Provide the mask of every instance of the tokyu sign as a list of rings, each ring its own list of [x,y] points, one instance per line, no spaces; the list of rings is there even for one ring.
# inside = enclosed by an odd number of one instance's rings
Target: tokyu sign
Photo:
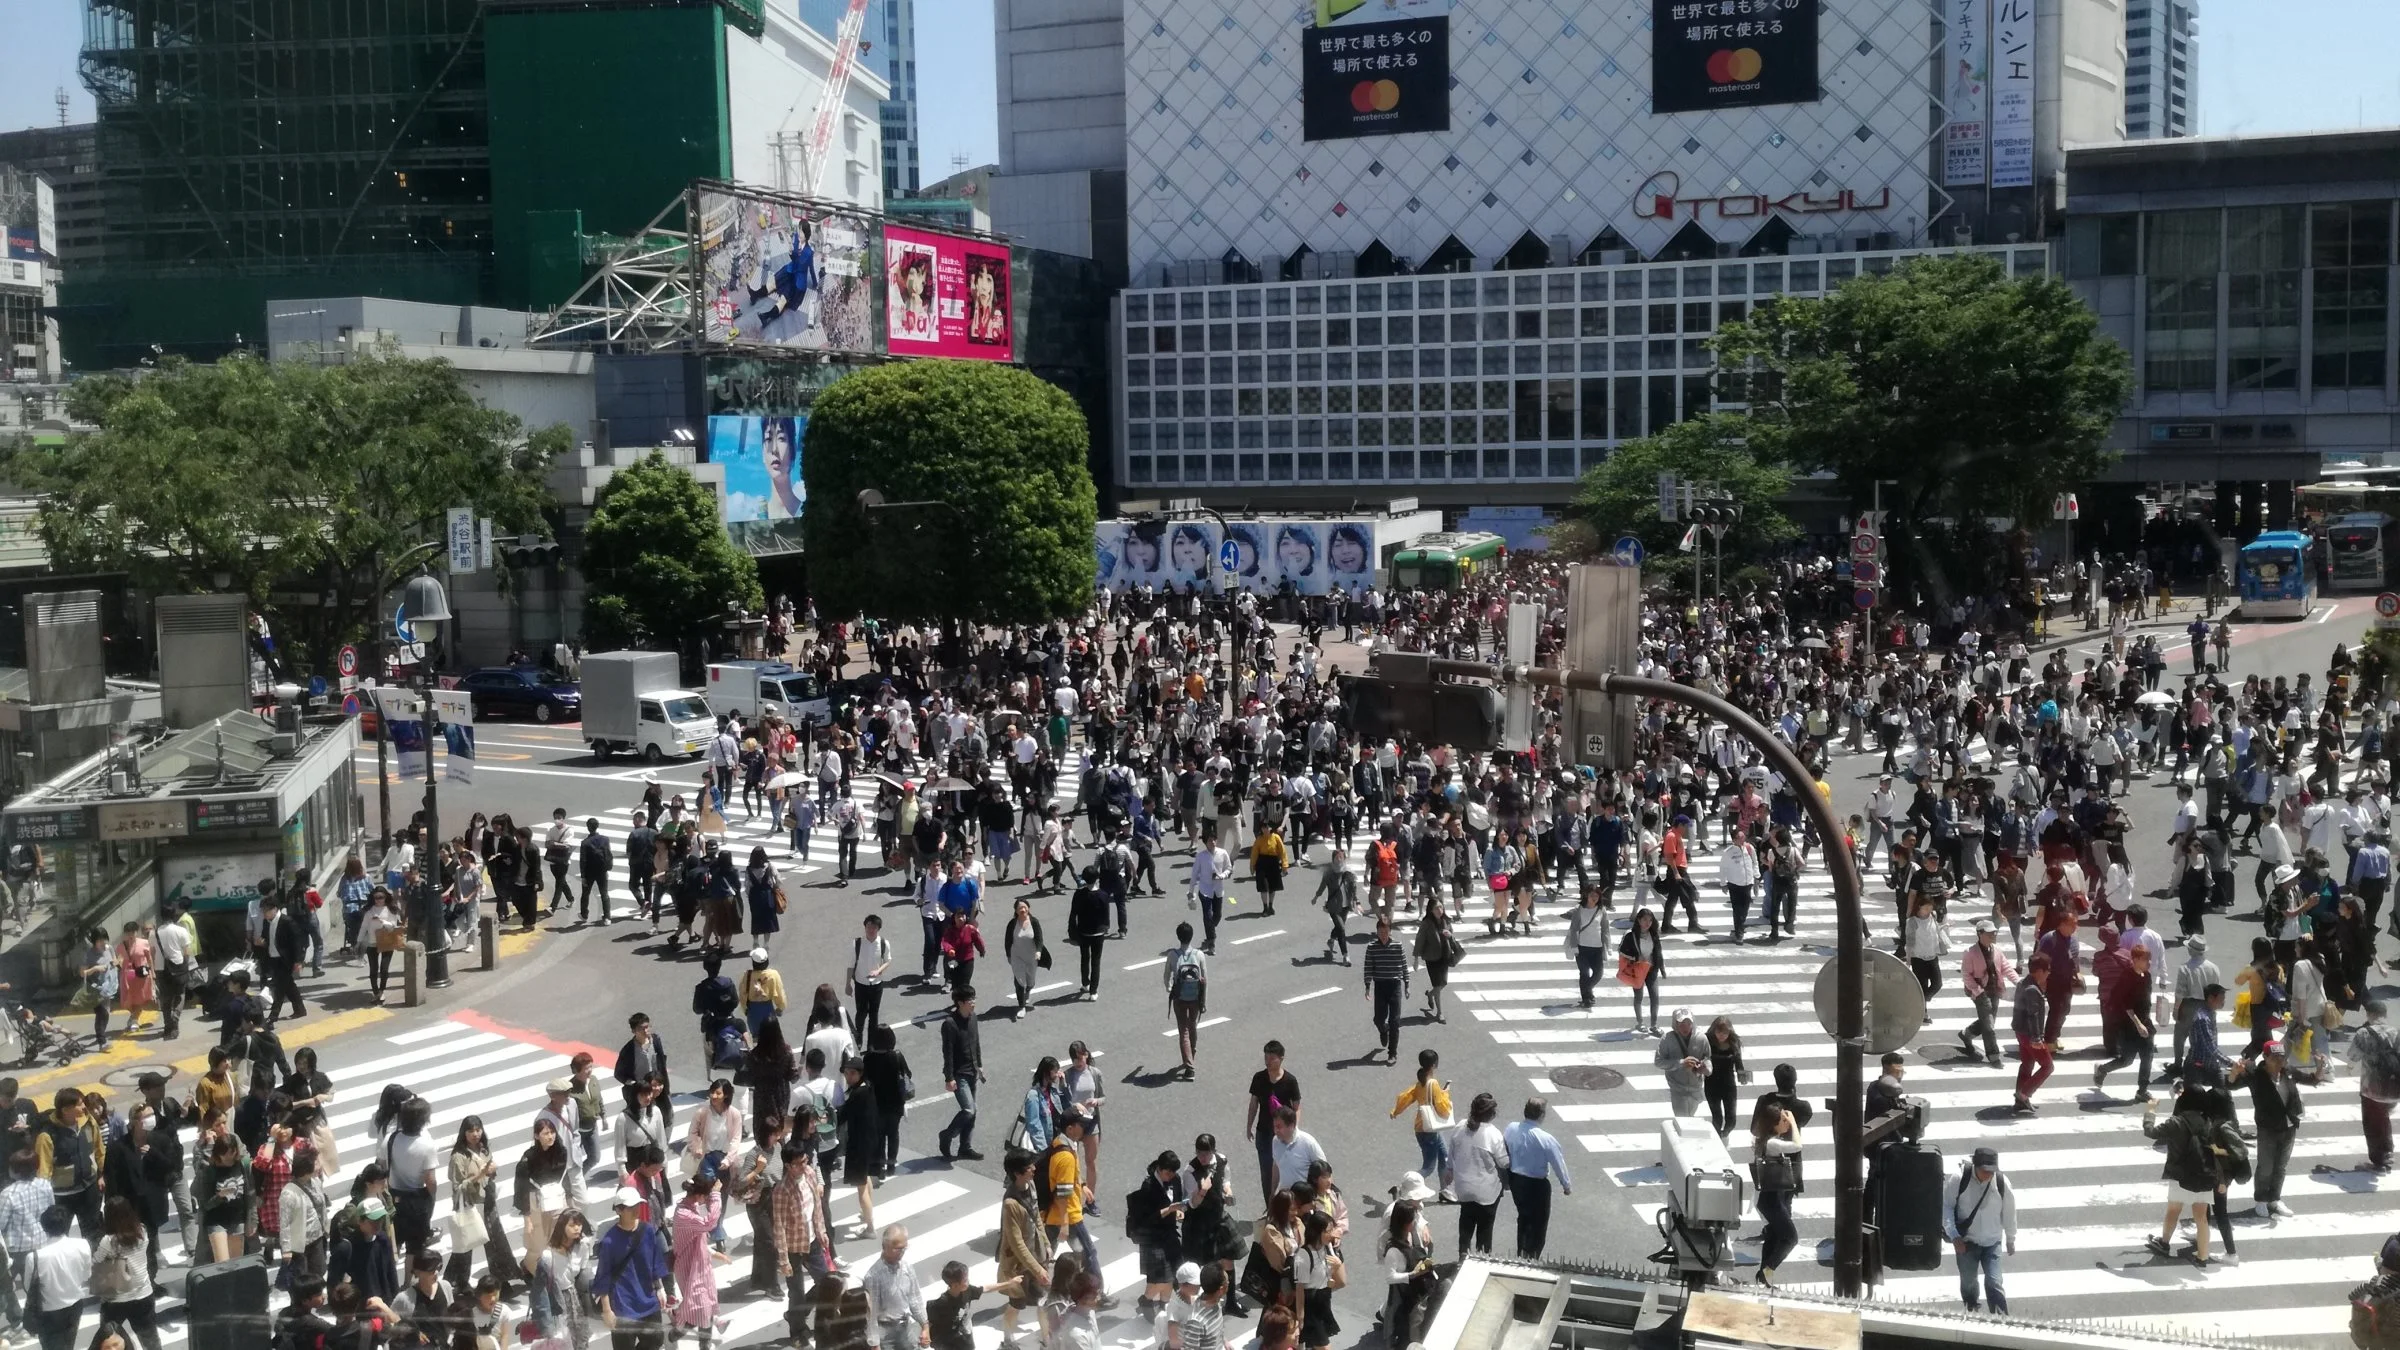
[[[1636,217],[1647,220],[1756,219],[1778,214],[1798,216],[1887,212],[1893,207],[1892,189],[1887,185],[1868,193],[1850,188],[1803,190],[1774,195],[1761,193],[1735,193],[1724,195],[1685,195],[1679,173],[1664,170],[1648,178],[1636,192],[1632,208]]]

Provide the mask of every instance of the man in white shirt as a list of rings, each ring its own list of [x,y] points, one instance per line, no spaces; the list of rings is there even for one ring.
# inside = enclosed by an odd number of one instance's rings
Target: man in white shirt
[[[1278,1108],[1274,1119],[1271,1152],[1278,1189],[1287,1189],[1307,1180],[1310,1164],[1325,1159],[1324,1151],[1311,1134],[1297,1127],[1297,1112],[1289,1106]]]
[[[1226,884],[1234,871],[1230,853],[1213,835],[1203,835],[1203,843],[1195,853],[1191,873],[1193,902],[1201,912],[1203,924],[1202,952],[1213,953],[1216,934],[1221,918]]]
[[[36,1333],[44,1350],[62,1350],[72,1344],[83,1305],[91,1296],[92,1251],[86,1239],[71,1232],[73,1217],[64,1206],[52,1206],[40,1216],[45,1242],[32,1254],[29,1282],[39,1287],[27,1295],[26,1322]]]

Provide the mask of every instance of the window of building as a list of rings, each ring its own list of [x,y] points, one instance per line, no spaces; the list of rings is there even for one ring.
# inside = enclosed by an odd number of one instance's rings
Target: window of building
[[[1266,377],[1269,383],[1289,382],[1292,378],[1292,357],[1288,354],[1269,354],[1266,360]]]
[[[1444,308],[1444,281],[1420,281],[1417,286],[1418,309],[1427,310]]]
[[[1717,291],[1719,295],[1732,296],[1747,294],[1748,289],[1748,266],[1739,264],[1719,265],[1717,272]]]
[[[2304,209],[2298,206],[2232,209],[2227,212],[2228,380],[2231,389],[2296,389],[2298,385]]]
[[[1301,315],[1312,315],[1321,313],[1323,309],[1322,288],[1317,286],[1302,286],[1295,289],[1296,312]]]
[[[1572,440],[1575,434],[1575,383],[1570,380],[1552,380],[1547,382],[1545,390],[1545,419],[1544,438],[1550,440]]]
[[[1354,320],[1354,332],[1357,345],[1364,347],[1382,346],[1384,338],[1384,321],[1380,318],[1362,318]]]
[[[1360,446],[1378,446],[1383,445],[1385,420],[1378,417],[1364,417],[1356,420],[1356,444]]]
[[[1420,443],[1430,445],[1446,444],[1447,418],[1435,416],[1424,416],[1419,418],[1418,428]],[[1440,461],[1438,456],[1421,457],[1421,464],[1438,465]],[[1441,476],[1437,468],[1430,471],[1432,476]]]
[[[1537,345],[1521,345],[1513,348],[1514,356],[1513,371],[1518,374],[1537,373],[1542,369],[1542,348]]]
[[[1386,309],[1393,311],[1407,311],[1414,308],[1415,293],[1411,285],[1405,282],[1393,282],[1386,289]]]
[[[1763,262],[1754,265],[1753,293],[1762,296],[1771,296],[1783,290],[1784,264],[1779,262]]]
[[[1180,306],[1180,318],[1187,320],[1196,320],[1203,317],[1204,298],[1199,292],[1185,292],[1178,297]]]
[[[2147,219],[2145,267],[2147,296],[2145,386],[2152,391],[2215,391],[2217,279],[2222,259],[2222,212],[2215,210],[2152,213]]]
[[[1173,326],[1161,326],[1152,330],[1153,348],[1155,352],[1170,353],[1176,350],[1176,335],[1177,331]]]
[[[1477,417],[1470,415],[1454,415],[1449,419],[1450,429],[1450,443],[1457,445],[1477,445]]]
[[[1303,414],[1322,413],[1324,406],[1324,392],[1321,387],[1313,385],[1302,385],[1297,390],[1297,410]]]
[[[1297,380],[1302,383],[1314,383],[1323,380],[1323,360],[1321,355],[1313,352],[1300,353],[1297,359]]]
[[[1235,312],[1237,317],[1254,318],[1259,316],[1261,308],[1261,292],[1255,288],[1245,288],[1235,293]]]
[[[1128,322],[1139,323],[1147,322],[1149,313],[1149,296],[1129,293],[1125,301],[1125,317]]]
[[[1324,432],[1322,420],[1317,419],[1303,419],[1297,423],[1298,443],[1301,447],[1321,448],[1324,443]]]
[[[1575,345],[1568,343],[1552,343],[1546,347],[1546,370],[1551,373],[1562,373],[1571,372],[1575,367]]]
[[[1276,288],[1266,291],[1266,312],[1269,317],[1288,316],[1292,311],[1291,293],[1289,288]]]
[[[1132,420],[1147,420],[1151,414],[1151,395],[1146,392],[1129,392],[1126,396],[1126,416]]]
[[[1351,288],[1345,284],[1326,287],[1326,314],[1345,314],[1350,312]]]
[[[1298,346],[1302,348],[1322,347],[1324,338],[1324,324],[1322,320],[1310,319],[1297,320],[1296,337]]]
[[[1267,412],[1272,415],[1288,415],[1293,411],[1294,391],[1288,386],[1270,387],[1266,392],[1266,404]]]
[[[1337,481],[1346,481],[1353,477],[1353,456],[1349,451],[1325,454],[1325,475]],[[1317,457],[1309,456],[1312,460]]]
[[[2313,303],[2313,381],[2317,388],[2380,388],[2383,384],[2389,337],[2388,304],[2392,211],[2390,202],[2320,205],[2311,209],[2310,260],[2315,269]]]
[[[1612,418],[1615,438],[1621,440],[1639,438],[1642,434],[1642,404],[1643,382],[1639,376],[1619,376],[1614,381]]]
[[[1182,396],[1182,415],[1188,418],[1206,417],[1207,392],[1199,389],[1187,389]]]
[[[1331,446],[1348,446],[1353,444],[1353,420],[1347,417],[1331,417],[1326,420],[1326,445]]]
[[[1358,377],[1362,379],[1380,379],[1383,375],[1384,353],[1373,351],[1367,351],[1356,354]]]
[[[1615,273],[1614,290],[1614,299],[1620,301],[1637,300],[1642,297],[1642,276],[1640,272],[1629,269]]]
[[[1404,346],[1413,343],[1415,339],[1415,320],[1413,316],[1397,315],[1385,320],[1388,333],[1388,341],[1395,346]]]
[[[1150,364],[1147,360],[1133,359],[1125,363],[1126,381],[1129,386],[1144,386],[1150,383]]]
[[[1326,363],[1326,379],[1336,381],[1352,379],[1352,354],[1347,352],[1336,352],[1327,354]]]
[[[1353,387],[1346,385],[1331,386],[1325,390],[1325,398],[1326,410],[1330,412],[1345,413],[1353,410]]]
[[[1677,296],[1675,269],[1661,267],[1653,269],[1648,273],[1648,296],[1653,299],[1672,299]]]
[[[1607,344],[1599,342],[1580,343],[1579,354],[1579,368],[1587,372],[1608,370]]]
[[[1261,454],[1243,454],[1238,457],[1239,468],[1237,482],[1265,482],[1265,456]]]
[[[2129,276],[2137,273],[2139,260],[2140,216],[2133,214],[2073,217],[2068,222],[2068,272],[2071,277]]]
[[[1470,309],[1476,306],[1476,284],[1473,278],[1453,278],[1448,284],[1449,306],[1454,309]]]
[[[1587,441],[1608,439],[1607,408],[1607,381],[1603,379],[1585,379],[1580,382],[1581,398],[1578,431],[1579,438]]]
[[[1357,411],[1368,412],[1381,412],[1385,403],[1383,386],[1367,385],[1358,387],[1354,393]]]
[[[1417,354],[1418,373],[1419,377],[1440,377],[1445,373],[1446,357],[1444,350],[1436,348],[1420,350]]]
[[[1293,326],[1291,320],[1269,320],[1266,324],[1266,343],[1269,348],[1284,349],[1291,347]]]
[[[1400,349],[1386,353],[1387,374],[1392,378],[1401,379],[1412,378],[1417,372],[1417,353],[1406,349]],[[1440,352],[1425,353],[1430,357],[1439,358]],[[1439,369],[1438,364],[1434,367],[1437,374]]]
[[[1213,356],[1208,358],[1209,380],[1210,384],[1229,384],[1233,382],[1234,357],[1228,356]]]
[[[1237,413],[1242,416],[1254,417],[1262,414],[1263,409],[1264,391],[1258,388],[1244,388],[1236,391]]]
[[[1382,308],[1383,287],[1379,284],[1362,284],[1354,288],[1354,309],[1360,313],[1369,313],[1380,312]]]
[[[1236,330],[1236,346],[1238,350],[1249,351],[1259,350],[1262,345],[1262,327],[1260,323],[1253,321],[1238,324]]]
[[[1269,447],[1288,448],[1294,444],[1293,423],[1288,420],[1268,422],[1267,429]]]
[[[1511,330],[1509,313],[1505,311],[1485,311],[1481,317],[1481,339],[1488,342],[1503,342],[1509,340]],[[1454,319],[1453,341],[1458,340],[1457,323]],[[1470,316],[1457,316],[1462,319]]]
[[[1292,456],[1278,456],[1272,458],[1289,459],[1296,459],[1296,476],[1303,481],[1318,481],[1323,478],[1325,471],[1325,455],[1314,452],[1307,452]]]
[[[1262,423],[1255,421],[1242,421],[1237,424],[1237,447],[1244,449],[1255,449],[1262,448],[1264,443],[1264,431]]]
[[[1238,381],[1245,385],[1256,385],[1263,381],[1263,367],[1262,358],[1257,355],[1245,355],[1237,358]]]
[[[1210,318],[1231,318],[1232,302],[1231,291],[1211,291],[1207,296],[1207,313]]]
[[[1208,416],[1220,418],[1231,418],[1234,414],[1233,391],[1229,389],[1220,388],[1207,391],[1208,401]]]
[[[1510,298],[1510,278],[1498,276],[1488,276],[1483,279],[1482,292],[1482,303],[1488,307],[1508,305]],[[1454,287],[1453,298],[1455,305],[1457,293]]]
[[[1544,438],[1543,405],[1543,386],[1540,380],[1522,380],[1515,382],[1513,414],[1514,427],[1513,436],[1517,441],[1538,441]]]
[[[1652,334],[1671,334],[1677,331],[1677,307],[1672,304],[1654,304],[1648,307],[1648,316],[1647,331]]]

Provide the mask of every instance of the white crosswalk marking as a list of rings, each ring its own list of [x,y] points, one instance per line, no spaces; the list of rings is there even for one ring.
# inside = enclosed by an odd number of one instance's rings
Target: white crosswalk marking
[[[2143,1249],[2164,1218],[2163,1154],[2145,1135],[2131,1067],[2115,1072],[2103,1093],[2092,1088],[2100,1029],[2096,993],[2077,997],[2061,1035],[2068,1052],[2036,1099],[2042,1115],[2011,1117],[2016,1067],[2006,1022],[1997,1030],[2007,1059],[1998,1067],[1962,1054],[1955,1036],[1976,1014],[1959,986],[1958,959],[1984,906],[1971,896],[1952,902],[1953,941],[1928,1025],[1910,1048],[1908,1087],[1933,1103],[1926,1138],[1956,1167],[1976,1145],[1995,1146],[2013,1183],[2020,1223],[2016,1255],[2003,1259],[2011,1312],[2045,1318],[2103,1318],[2112,1326],[2232,1336],[2305,1347],[2347,1345],[2347,1291],[2369,1273],[2375,1251],[2400,1222],[2381,1177],[2356,1168],[2365,1154],[2354,1081],[2302,1088],[2307,1111],[2283,1194],[2294,1215],[2271,1224],[2253,1217],[2250,1188],[2236,1185],[2229,1196],[2240,1257],[2208,1271]],[[1469,956],[1450,973],[1452,999],[1490,1034],[1496,1052],[1552,1098],[1551,1123],[1564,1142],[1630,1193],[1638,1223],[1649,1225],[1663,1202],[1656,1125],[1671,1110],[1652,1037],[1633,1031],[1627,992],[1614,981],[1614,943],[1632,912],[1621,887],[1608,967],[1589,1011],[1580,1007],[1575,967],[1562,948],[1561,906],[1546,903],[1535,935],[1493,938],[1476,933],[1474,904],[1461,931]],[[1797,1068],[1801,1093],[1821,1108],[1806,1133],[1808,1189],[1794,1204],[1802,1242],[1781,1273],[1784,1285],[1830,1289],[1831,1157],[1825,1099],[1833,1091],[1835,1049],[1818,1025],[1810,996],[1818,968],[1833,956],[1836,927],[1830,876],[1815,863],[1798,887],[1798,936],[1768,944],[1757,908],[1747,944],[1732,945],[1728,907],[1710,860],[1695,859],[1705,937],[1683,932],[1664,938],[1660,1006],[1689,1006],[1702,1031],[1718,1014],[1732,1017],[1756,1082],[1736,1093],[1733,1152],[1744,1158],[1749,1109],[1780,1062]],[[1935,1272],[1892,1272],[1877,1297],[1956,1306],[1960,1293],[1952,1263]],[[1625,1087],[1591,1094],[1560,1088],[1551,1075],[1570,1066],[1605,1066],[1625,1074]],[[1866,918],[1881,944],[1894,929],[1889,894],[1870,877]],[[1753,1239],[1739,1246],[1737,1279],[1753,1275],[1760,1251]],[[2157,1054],[2169,1056],[2172,1036],[2162,1027]],[[2219,919],[2216,926],[2246,939],[2249,930]]]
[[[544,1083],[566,1072],[568,1049],[454,1020],[377,1039],[353,1041],[330,1052],[324,1071],[334,1084],[335,1104],[328,1113],[340,1166],[327,1188],[338,1204],[375,1149],[369,1126],[384,1083],[400,1082],[434,1105],[429,1134],[446,1142],[470,1113],[485,1120],[501,1170],[497,1192],[503,1232],[513,1247],[522,1248],[522,1220],[512,1209],[514,1167],[530,1138],[531,1119],[545,1099]],[[991,1280],[999,1219],[999,1185],[987,1177],[916,1161],[876,1189],[876,1225],[906,1224],[912,1233],[909,1259],[930,1286],[946,1261],[963,1261],[983,1283]],[[739,1205],[729,1205],[724,1222],[736,1259],[716,1272],[729,1327],[717,1344],[732,1347],[783,1343],[782,1301],[741,1298],[733,1289],[749,1272],[750,1220]],[[188,1340],[181,1297],[188,1262],[170,1222],[158,1284],[161,1344],[178,1346]],[[837,1183],[830,1198],[838,1245],[846,1261],[872,1259],[871,1241],[845,1235],[859,1216],[854,1190]],[[1104,1340],[1117,1350],[1140,1350],[1152,1343],[1150,1323],[1133,1317],[1130,1294],[1122,1312],[1104,1316]],[[1111,1292],[1126,1292],[1141,1283],[1137,1256],[1102,1232],[1104,1261],[1103,1274]],[[585,1194],[586,1211],[598,1212],[615,1181],[613,1164],[602,1164]],[[997,1300],[985,1300],[976,1330],[980,1350],[998,1346]],[[87,1342],[99,1320],[88,1312],[75,1344]],[[686,1101],[677,1105],[678,1127],[694,1107]],[[995,1137],[1006,1121],[987,1116],[987,1127]],[[607,1150],[611,1127],[602,1128],[603,1150]]]

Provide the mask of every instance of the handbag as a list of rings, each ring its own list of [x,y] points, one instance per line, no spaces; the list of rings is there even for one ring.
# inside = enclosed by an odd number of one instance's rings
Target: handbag
[[[1487,875],[1487,883],[1490,890],[1495,893],[1503,893],[1508,890],[1510,878],[1508,874],[1503,872],[1495,872]]]
[[[543,1213],[555,1215],[566,1208],[566,1193],[563,1181],[540,1183],[534,1187],[534,1203]]]
[[[451,1251],[458,1253],[468,1252],[485,1243],[488,1237],[487,1227],[480,1207],[454,1209],[446,1217],[451,1239]]]
[[[1238,1292],[1262,1306],[1277,1302],[1281,1297],[1283,1290],[1283,1275],[1272,1267],[1261,1245],[1253,1239],[1237,1283]]]
[[[1761,1148],[1755,1155],[1750,1166],[1755,1189],[1762,1194],[1796,1190],[1798,1185],[1797,1170],[1794,1155],[1767,1154]]]
[[[1630,988],[1640,988],[1647,985],[1652,969],[1652,962],[1620,956],[1617,974],[1618,982]]]
[[[787,896],[782,886],[778,884],[774,889],[773,895],[775,912],[780,915],[787,911]]]
[[[1045,943],[1037,948],[1037,967],[1043,969],[1048,969],[1052,967],[1052,953]]]
[[[397,952],[404,949],[407,940],[405,930],[395,927],[386,927],[378,930],[375,936],[376,950],[383,952]]]

